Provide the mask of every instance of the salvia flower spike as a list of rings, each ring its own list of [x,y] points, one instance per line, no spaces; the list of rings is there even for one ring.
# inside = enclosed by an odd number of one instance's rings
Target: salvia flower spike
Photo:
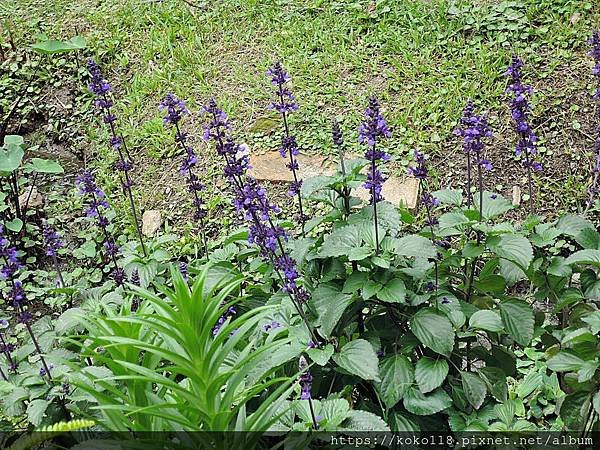
[[[254,179],[247,174],[249,159],[247,152],[228,135],[230,128],[226,114],[220,109],[214,100],[210,100],[203,110],[210,120],[205,128],[205,139],[213,141],[217,152],[225,160],[224,174],[229,181],[235,193],[234,204],[236,209],[249,223],[249,242],[255,244],[260,248],[262,256],[270,260],[283,286],[283,290],[287,293],[306,326],[314,341],[319,342],[303,309],[303,305],[309,298],[309,294],[304,287],[297,283],[299,276],[294,259],[287,255],[283,242],[287,241],[287,236],[283,228],[274,224],[274,216],[280,212],[279,207],[268,200],[265,189]]]
[[[46,254],[52,258],[58,277],[60,283],[60,287],[65,287],[64,279],[60,267],[57,256],[59,249],[63,247],[62,239],[60,234],[50,226],[48,224],[44,224],[43,229],[43,236],[46,249]]]
[[[379,161],[384,162],[388,161],[390,157],[386,152],[378,148],[377,144],[379,140],[390,137],[391,135],[386,122],[381,113],[379,103],[375,97],[371,95],[368,106],[365,110],[364,118],[359,128],[359,142],[367,146],[365,153],[365,158],[370,161],[370,169],[364,186],[371,194],[370,202],[373,205],[376,247],[376,253],[379,253],[378,219],[377,214],[377,203],[383,199],[381,193],[383,184],[386,179],[381,172],[377,165]]]
[[[340,126],[338,121],[334,118],[332,121],[332,139],[335,146],[337,147],[340,167],[341,172],[343,177],[345,177],[346,173],[344,153],[344,143],[343,134]],[[344,207],[346,215],[350,215],[350,191],[349,187],[345,186],[339,193],[342,198],[344,203]]]
[[[520,58],[515,55],[512,59],[511,63],[505,73],[509,79],[507,91],[513,94],[510,103],[511,114],[515,125],[515,129],[518,135],[518,140],[515,150],[517,156],[524,156],[523,163],[527,171],[528,182],[529,204],[530,213],[534,214],[533,199],[533,187],[532,170],[541,171],[543,166],[535,159],[537,151],[536,147],[537,143],[537,137],[530,123],[529,116],[531,108],[528,98],[533,92],[532,87],[524,84],[522,80],[522,69],[524,65]]]
[[[77,178],[77,182],[79,189],[79,194],[85,197],[87,204],[86,215],[90,218],[94,219],[103,236],[103,246],[106,254],[113,264],[113,268],[111,272],[111,276],[117,285],[122,286],[126,278],[124,271],[118,265],[116,258],[120,250],[115,241],[114,237],[108,228],[110,223],[104,212],[109,206],[104,193],[97,185],[94,174],[90,170],[86,170]]]
[[[183,148],[185,155],[180,170],[181,174],[185,176],[189,192],[193,194],[194,214],[194,220],[199,224],[204,250],[204,254],[208,257],[208,247],[204,222],[207,212],[203,201],[201,192],[205,190],[205,187],[193,170],[198,162],[198,158],[194,150],[187,142],[187,134],[181,131],[180,124],[183,117],[189,114],[184,102],[171,93],[168,93],[160,104],[159,109],[166,112],[163,122],[166,125],[172,125],[175,129],[175,141]]]
[[[596,137],[594,147],[592,177],[592,181],[588,190],[588,199],[586,207],[586,211],[593,206],[595,200],[600,190],[599,182],[600,178],[600,30],[595,30],[592,35],[590,42],[591,49],[589,55],[594,59],[594,65],[592,73],[596,78],[597,82],[593,97],[596,102]]]
[[[129,201],[133,219],[137,234],[144,256],[148,256],[142,235],[136,207],[132,190],[133,183],[131,175],[133,168],[133,161],[130,155],[125,141],[122,135],[117,132],[116,125],[116,115],[112,112],[113,103],[108,95],[112,90],[112,86],[105,80],[99,67],[94,61],[90,59],[87,64],[88,70],[91,77],[91,81],[88,86],[90,92],[96,95],[96,106],[103,112],[103,122],[109,126],[110,136],[109,142],[112,147],[117,153],[119,158],[116,165],[116,169],[123,175],[120,175],[123,192]]]
[[[463,112],[459,127],[454,130],[454,134],[463,138],[463,148],[467,157],[467,205],[470,206],[471,202],[471,187],[472,179],[471,170],[473,162],[477,166],[479,190],[479,204],[481,210],[483,191],[483,171],[488,171],[493,168],[490,160],[484,158],[485,139],[492,136],[492,132],[485,115],[479,115],[475,114],[475,106],[472,100],[468,100]]]
[[[298,106],[292,93],[287,84],[291,79],[283,67],[280,62],[276,62],[267,72],[267,76],[271,78],[271,82],[275,88],[275,93],[276,99],[271,103],[270,108],[279,112],[282,116],[284,128],[284,133],[282,137],[282,142],[279,150],[282,157],[290,158],[287,164],[288,169],[293,173],[293,179],[288,194],[292,197],[297,196],[299,212],[298,219],[304,233],[304,227],[307,217],[304,213],[301,195],[302,179],[300,179],[298,174],[299,166],[297,158],[299,154],[299,148],[295,136],[291,135],[289,126],[288,117],[289,114],[298,110]]]

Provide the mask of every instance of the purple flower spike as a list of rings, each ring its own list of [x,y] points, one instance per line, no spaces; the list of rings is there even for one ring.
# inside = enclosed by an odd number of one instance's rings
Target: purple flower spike
[[[163,122],[166,125],[172,125],[175,129],[175,142],[181,146],[185,152],[185,155],[180,168],[180,173],[185,176],[188,190],[193,196],[194,214],[194,218],[199,224],[204,247],[205,254],[208,254],[208,248],[205,231],[204,218],[207,214],[202,197],[201,192],[205,190],[204,185],[193,171],[198,162],[198,158],[193,148],[187,144],[187,134],[181,131],[180,124],[183,117],[189,113],[183,101],[179,99],[173,94],[169,93],[161,103],[159,109],[166,112]]]
[[[284,128],[281,145],[279,150],[282,157],[286,157],[290,159],[286,165],[293,175],[293,182],[287,194],[292,197],[296,196],[298,200],[298,210],[299,208],[298,220],[301,225],[304,233],[304,225],[308,218],[304,213],[300,191],[303,182],[298,175],[299,165],[296,157],[298,156],[300,152],[295,136],[290,134],[288,119],[288,114],[298,110],[298,106],[296,103],[293,95],[287,86],[290,77],[278,61],[267,71],[267,75],[271,78],[272,83],[276,88],[275,94],[277,99],[271,104],[270,108],[279,112],[282,116]]]
[[[56,256],[59,249],[63,247],[63,245],[60,234],[58,233],[52,228],[46,225],[43,229],[43,234],[44,240],[46,247],[46,254],[49,256]]]
[[[542,170],[541,164],[535,161],[536,147],[537,137],[529,122],[529,115],[531,108],[528,98],[533,92],[531,86],[523,84],[521,70],[524,66],[521,60],[517,56],[513,56],[512,61],[505,74],[509,79],[509,83],[506,91],[512,93],[512,98],[510,103],[511,115],[515,125],[515,129],[518,135],[518,140],[515,150],[517,156],[525,155],[523,164],[527,171],[528,177],[529,199],[530,213],[533,213],[533,201],[532,170]]]

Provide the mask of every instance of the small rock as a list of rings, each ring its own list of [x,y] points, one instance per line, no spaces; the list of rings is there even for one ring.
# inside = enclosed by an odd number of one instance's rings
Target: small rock
[[[513,186],[512,193],[512,205],[515,206],[519,206],[521,202],[521,190],[519,186]]]
[[[162,216],[160,211],[156,210],[148,210],[143,213],[142,222],[142,233],[147,236],[152,236],[158,231],[162,224]]]
[[[401,178],[391,177],[383,183],[382,192],[381,192],[383,199],[391,203],[395,206],[403,206],[410,209],[414,209],[416,207],[419,188],[419,183],[417,179],[410,177]],[[370,192],[365,189],[362,186],[353,190],[353,195],[356,196],[366,202],[370,200]]]
[[[19,196],[19,203],[23,209],[27,208],[28,209],[37,209],[43,207],[44,203],[44,197],[40,194],[34,185],[31,189],[26,191]]]

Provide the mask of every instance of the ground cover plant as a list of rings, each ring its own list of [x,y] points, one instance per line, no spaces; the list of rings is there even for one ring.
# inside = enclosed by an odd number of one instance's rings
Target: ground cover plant
[[[0,288],[2,295],[0,378],[2,429],[22,432],[14,448],[38,445],[49,436],[29,431],[254,431],[258,434],[188,434],[187,447],[263,445],[261,432],[280,432],[292,449],[323,444],[321,432],[399,431],[498,432],[569,431],[583,438],[598,429],[600,409],[598,342],[600,330],[600,33],[591,26],[597,10],[584,2],[503,2],[498,4],[383,2],[372,3],[314,2],[311,7],[249,5],[244,7],[259,15],[258,26],[282,15],[295,25],[259,43],[289,42],[287,34],[313,32],[336,16],[358,27],[347,38],[364,53],[377,50],[376,67],[392,49],[416,67],[441,46],[458,51],[456,59],[477,57],[488,73],[481,88],[472,87],[472,74],[455,71],[440,85],[416,85],[395,97],[372,79],[367,89],[356,81],[345,89],[362,89],[361,111],[309,67],[296,85],[297,51],[334,59],[327,51],[296,42],[260,67],[259,93],[237,62],[229,61],[229,73],[220,73],[208,63],[214,56],[204,48],[200,62],[184,44],[166,64],[152,29],[148,50],[162,66],[132,76],[132,92],[114,86],[111,60],[148,57],[118,50],[126,35],[90,50],[90,39],[38,36],[21,54],[37,56],[36,64],[11,62],[8,52],[19,54],[12,27],[2,48],[3,67],[18,66],[2,77],[14,99],[3,108],[0,165]],[[532,82],[548,48],[539,41],[582,50],[586,81],[576,87],[589,106],[573,110],[559,101],[551,105],[577,113],[571,129],[588,137],[574,172],[552,166],[567,154],[551,130],[540,125],[539,89]],[[52,158],[38,158],[40,137],[77,128],[75,123],[32,133],[23,130],[34,117],[24,105],[42,103],[33,85],[57,67],[71,67],[71,82],[79,81],[90,130],[83,139],[75,130],[70,145],[87,139],[97,152],[83,152],[85,167],[65,168]],[[181,220],[144,235],[141,215],[147,200],[149,164],[142,151],[159,152],[161,168],[185,187],[174,198]],[[197,16],[230,19],[232,5],[148,5],[145,19],[163,18],[156,28],[171,26],[173,42],[190,31],[172,24],[183,17],[185,26],[197,26]],[[251,177],[250,155],[256,142],[278,149],[294,179],[282,190]],[[382,196],[382,184],[397,169],[419,181],[419,201],[415,210],[389,203]],[[206,85],[219,92],[228,77],[245,86],[244,97],[266,99],[250,130],[236,123],[244,108],[232,101],[237,92],[207,96]],[[330,155],[338,170],[302,180],[298,155],[312,148]],[[509,200],[498,168],[525,191],[522,204]],[[411,45],[394,41],[393,20],[411,21]],[[140,34],[128,3],[113,22]],[[425,13],[436,16],[435,44],[423,35]],[[434,146],[446,138],[460,147],[460,158]],[[331,105],[322,109],[311,95],[326,90]],[[189,89],[187,70],[203,81],[197,91]],[[315,16],[310,26],[293,22],[298,13]],[[92,21],[114,7],[102,5],[89,14]],[[139,94],[150,90],[162,92],[153,103]],[[442,106],[434,89],[456,99]],[[432,126],[452,124],[443,139]],[[30,205],[40,189],[48,193],[35,208]],[[362,189],[369,193],[367,202],[356,196]],[[232,55],[212,47],[221,59]],[[506,127],[497,117],[506,110]],[[561,59],[563,51],[545,57]]]

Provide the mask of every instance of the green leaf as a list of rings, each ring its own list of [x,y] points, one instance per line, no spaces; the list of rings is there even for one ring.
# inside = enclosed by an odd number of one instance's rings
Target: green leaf
[[[583,383],[590,380],[594,377],[595,373],[599,366],[599,361],[585,361],[581,368],[578,372],[578,382]]]
[[[401,256],[412,257],[433,258],[436,256],[437,252],[434,246],[430,240],[422,236],[416,235],[407,235],[395,241],[395,251],[396,255]]]
[[[443,381],[446,379],[449,369],[448,362],[444,359],[434,359],[427,357],[422,357],[417,362],[415,370],[415,378],[421,392],[426,393],[430,392],[442,385]]]
[[[529,395],[537,389],[543,384],[543,376],[541,373],[532,371],[524,377],[522,381],[518,385],[516,391],[517,396],[523,399]]]
[[[29,165],[33,171],[41,173],[45,173],[54,174],[64,173],[64,168],[57,162],[52,160],[46,159],[37,158],[33,158],[29,161]]]
[[[556,256],[552,258],[552,259],[547,269],[548,274],[560,277],[566,277],[572,275],[572,270],[570,266],[565,263],[565,258],[561,256]]]
[[[424,308],[417,312],[410,321],[410,328],[413,333],[424,345],[439,354],[449,357],[454,346],[455,334],[452,325],[446,316],[436,312],[430,308]]]
[[[385,302],[394,303],[405,303],[406,293],[406,287],[404,281],[400,279],[396,278],[387,282],[383,287],[377,294],[377,298]]]
[[[596,310],[591,313],[585,317],[584,316],[581,320],[588,324],[592,333],[597,335],[600,331],[600,311]]]
[[[444,190],[439,190],[432,192],[433,197],[437,198],[441,203],[459,206],[463,203],[462,202],[463,198],[462,191],[457,189],[442,189]]]
[[[484,381],[476,374],[469,372],[461,372],[461,377],[463,390],[468,401],[475,409],[479,409],[483,403],[487,392],[487,387]]]
[[[320,327],[320,331],[326,336],[330,335],[344,312],[352,301],[352,295],[341,293],[335,285],[323,284],[317,287],[312,293],[312,297],[311,301],[318,315],[316,325]]]
[[[564,399],[560,407],[559,416],[568,427],[572,429],[579,429],[583,421],[584,413],[584,408],[590,396],[589,392],[583,391],[577,391],[567,395]]]
[[[375,281],[371,280],[368,280],[364,285],[362,289],[362,295],[363,299],[367,300],[374,296],[376,294],[381,290],[383,286],[379,283]]]
[[[565,264],[569,265],[576,264],[586,264],[593,265],[600,268],[600,250],[592,249],[585,249],[574,253],[565,260]]]
[[[377,356],[371,345],[368,341],[361,339],[357,339],[348,343],[341,349],[340,353],[333,356],[333,360],[343,369],[366,380],[381,381],[379,377],[378,362]]]
[[[531,244],[525,237],[514,234],[504,234],[499,236],[493,236],[489,237],[487,243],[489,248],[501,258],[504,258],[518,265],[522,269],[526,270],[533,259],[533,250]]]
[[[590,228],[584,228],[574,239],[585,249],[600,249],[600,233],[597,231]]]
[[[22,220],[18,218],[15,218],[10,221],[5,222],[5,224],[6,228],[16,233],[20,232],[22,229],[24,224]]]
[[[557,372],[561,372],[576,371],[580,369],[583,365],[585,361],[577,356],[567,351],[564,350],[559,352],[553,357],[548,360],[547,365],[550,370]]]
[[[350,250],[347,255],[349,261],[360,261],[369,257],[373,251],[373,250],[367,247],[357,247]]]
[[[86,42],[84,38],[80,36],[75,36],[67,41],[49,40],[32,44],[31,48],[39,53],[46,54],[50,54],[63,53],[72,51],[82,49],[86,47]]]
[[[483,192],[482,211],[483,218],[490,219],[502,214],[513,208],[512,203],[502,196],[502,195],[486,191]],[[479,210],[480,196],[478,191],[473,196],[474,209]]]
[[[382,230],[389,230],[394,232],[398,230],[400,225],[400,217],[397,208],[389,202],[383,201],[377,203],[377,211],[378,225],[380,228],[380,234],[383,235]],[[374,222],[374,214],[372,205],[365,206],[360,212],[351,215],[348,219],[348,223],[352,225],[367,226],[371,226]]]
[[[364,286],[368,279],[368,273],[366,272],[354,271],[348,276],[346,280],[342,291],[343,293],[354,294],[360,289]]]
[[[317,348],[309,348],[306,352],[311,359],[313,361],[317,364],[321,366],[326,365],[329,360],[334,352],[334,348],[331,344],[327,344],[323,349]]]
[[[403,400],[404,407],[411,413],[417,415],[430,415],[435,414],[448,408],[452,405],[452,400],[444,390],[440,388],[428,395],[421,393],[418,389],[411,387],[406,393]]]
[[[381,381],[376,386],[387,408],[390,409],[398,403],[412,384],[414,379],[414,372],[412,364],[405,356],[399,355],[395,355],[383,360],[380,365],[380,371]]]
[[[350,410],[347,415],[347,419],[342,424],[340,431],[356,431],[360,432],[379,431],[390,431],[390,429],[386,422],[376,415],[370,412],[359,410]]]
[[[346,255],[353,249],[360,246],[361,242],[361,239],[358,227],[354,226],[346,226],[341,228],[334,230],[330,235],[326,236],[318,254],[319,258],[333,257],[337,257]]]
[[[487,293],[498,293],[500,294],[504,292],[506,288],[506,283],[504,278],[499,275],[493,274],[491,275],[483,276],[474,281],[474,285],[479,291]]]
[[[501,318],[496,312],[489,310],[479,310],[470,317],[469,322],[469,327],[471,328],[480,329],[493,332],[499,332],[504,328],[502,322]]]
[[[18,140],[14,139],[12,135],[10,135],[5,137],[4,143],[4,147],[0,149],[0,172],[11,173],[21,165],[24,154],[23,146],[21,137],[21,143],[17,144]]]
[[[595,228],[593,224],[588,220],[582,217],[578,216],[569,215],[565,215],[558,220],[556,227],[561,233],[574,238],[583,230],[587,228],[594,230]]]
[[[28,419],[33,425],[37,427],[41,424],[47,408],[51,402],[43,399],[35,399],[28,404],[26,414],[27,412]]]
[[[516,342],[524,346],[528,345],[533,337],[535,320],[533,311],[530,305],[524,301],[516,299],[510,299],[500,304],[500,312],[503,324],[505,329],[513,338]]]

